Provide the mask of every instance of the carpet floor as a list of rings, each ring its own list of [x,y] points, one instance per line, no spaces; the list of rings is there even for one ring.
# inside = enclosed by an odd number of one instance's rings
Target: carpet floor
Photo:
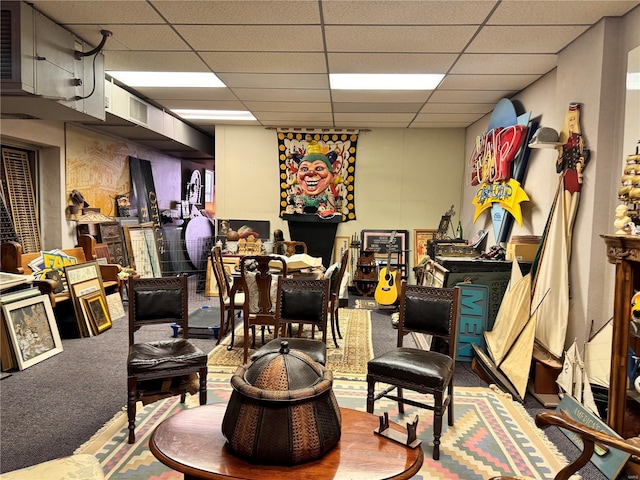
[[[111,329],[95,337],[79,339],[63,339],[64,352],[22,371],[15,371],[0,381],[0,472],[6,472],[72,454],[78,447],[86,442],[126,404],[126,368],[128,327],[126,318],[115,318]],[[374,354],[379,355],[395,348],[397,331],[392,328],[391,311],[376,309],[370,311],[370,335]],[[471,371],[469,363],[458,362],[456,366],[455,387],[487,387],[486,383],[480,379]],[[575,458],[580,452],[558,428],[550,428],[544,432],[567,458]],[[169,337],[172,332],[167,326],[150,326],[140,331],[140,341]],[[210,304],[213,323],[217,323],[219,312],[216,306],[217,299],[195,298],[190,304],[193,308]],[[585,480],[602,480],[606,478],[591,463],[579,472]],[[533,396],[527,395],[524,406],[531,417],[544,409]],[[206,352],[213,351],[216,340],[193,338],[193,343]],[[413,339],[409,335],[405,339],[405,346],[415,346]],[[352,297],[348,305],[353,308],[358,297]],[[208,401],[216,401],[213,395]],[[342,328],[343,337],[347,331]]]
[[[418,422],[418,434],[425,452],[424,464],[416,479],[481,479],[500,475],[521,476],[538,479],[549,479],[567,462],[532,422],[530,417],[522,407],[503,394],[487,387],[461,387],[456,390],[454,427],[443,426],[440,461],[432,461],[432,424],[429,413]],[[124,479],[133,480],[154,478],[179,479],[183,476],[163,465],[149,451],[148,442],[153,429],[164,419],[184,409],[198,407],[197,396],[190,396],[185,404],[180,404],[177,398],[168,399],[143,407],[137,415],[137,442],[131,446],[127,442],[126,414],[121,412],[87,443],[75,452],[94,454],[100,461],[107,479],[116,480]],[[366,382],[358,380],[334,380],[333,388],[339,406],[365,411],[366,397]],[[231,392],[230,375],[225,373],[213,373],[208,376],[209,403],[227,402]],[[410,406],[400,418],[395,403],[385,398],[376,403],[376,413],[389,412],[390,420],[403,425],[418,415],[425,415],[425,411]],[[410,397],[419,398],[415,394],[407,392]],[[292,472],[293,478],[297,478],[294,466]]]
[[[373,357],[373,347],[371,339],[371,316],[369,311],[341,308],[339,312],[339,320],[340,328],[343,338],[338,340],[338,349],[334,345],[329,331],[327,335],[327,366],[334,374],[334,378],[349,378],[355,375],[366,375],[367,362]],[[235,331],[234,348],[230,350],[226,349],[231,342],[231,335],[226,336],[209,354],[209,368],[211,372],[218,372],[233,373],[237,367],[243,363],[243,326],[238,326]],[[311,338],[311,329],[307,326],[303,330],[303,337]],[[261,347],[261,336],[257,334],[256,348]],[[272,336],[268,334],[265,337],[265,342],[271,340]],[[315,332],[315,339],[321,338],[320,332]],[[249,357],[255,350],[249,347]]]

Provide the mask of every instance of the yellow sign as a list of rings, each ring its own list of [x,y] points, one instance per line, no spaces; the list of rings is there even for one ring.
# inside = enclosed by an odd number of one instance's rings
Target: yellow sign
[[[78,264],[76,257],[71,257],[65,254],[54,254],[47,252],[43,252],[43,257],[44,267],[47,269],[53,269],[62,270],[65,266],[69,265]]]
[[[520,203],[526,201],[530,200],[526,193],[515,179],[511,178],[508,182],[504,182],[484,183],[480,185],[472,202],[476,207],[473,221],[475,222],[481,213],[491,207],[492,203],[497,203],[512,215],[521,227],[522,225],[522,213]]]

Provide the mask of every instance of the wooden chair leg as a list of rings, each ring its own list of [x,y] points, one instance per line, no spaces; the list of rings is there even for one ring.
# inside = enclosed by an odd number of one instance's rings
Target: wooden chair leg
[[[401,400],[403,399],[403,390],[401,387],[397,387],[397,395],[400,400],[398,402],[398,409],[400,414],[404,414],[404,404]]]
[[[374,413],[374,400],[375,388],[376,380],[368,377],[367,380],[367,393],[366,408],[368,413]]]
[[[449,403],[447,408],[448,410],[448,425],[453,427],[454,423],[454,402],[453,385],[452,383],[449,387],[448,393],[449,397]]]
[[[436,392],[434,395],[434,418],[433,429],[434,433],[433,450],[433,454],[432,458],[435,460],[439,460],[439,449],[441,441],[440,439],[441,437],[443,417],[443,392]]]
[[[244,353],[243,360],[243,364],[247,363],[248,356],[249,338],[249,328],[247,324],[247,320],[245,318],[244,329],[244,334],[243,347]],[[255,342],[255,327],[251,327],[254,333],[254,344]]]
[[[218,338],[215,345],[219,345],[222,339],[226,334],[226,329],[227,325],[225,325],[225,310],[221,308],[220,313],[220,325],[218,333]]]
[[[232,309],[228,311],[228,324],[229,328],[231,331],[231,340],[230,345],[226,349],[230,351],[234,348],[235,340],[235,319],[234,310]]]
[[[136,411],[137,389],[137,381],[135,377],[128,377],[128,401],[127,405],[128,423],[128,443],[131,444],[135,443],[135,423]]]
[[[337,316],[335,310],[332,308],[330,315],[331,317],[331,322],[332,336],[335,348],[339,348],[339,346],[336,337],[336,328],[335,328],[337,320]]]
[[[201,367],[199,373],[199,399],[200,405],[205,405],[207,402],[207,367]]]

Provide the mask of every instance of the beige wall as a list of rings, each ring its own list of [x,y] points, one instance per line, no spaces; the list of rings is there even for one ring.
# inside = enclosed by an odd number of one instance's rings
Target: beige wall
[[[410,248],[413,248],[413,229],[437,228],[442,215],[453,204],[459,213],[461,205],[462,177],[464,166],[464,129],[379,129],[360,133],[358,141],[356,161],[355,198],[357,220],[339,224],[337,234],[350,236],[364,229],[401,229],[410,231]],[[278,217],[279,196],[277,140],[275,131],[257,127],[218,126],[216,130],[216,188],[217,214],[219,218],[240,218],[270,220],[272,229],[281,228],[288,239],[287,223]],[[413,251],[410,255],[412,267]]]
[[[513,100],[540,121],[540,125],[560,130],[569,102],[582,103],[581,126],[592,156],[584,174],[584,181],[578,214],[573,232],[573,251],[570,269],[570,315],[566,343],[571,344],[575,337],[580,345],[587,340],[592,324],[596,330],[612,316],[613,292],[613,267],[606,261],[605,246],[599,234],[613,233],[614,212],[624,156],[623,148],[626,60],[627,52],[640,44],[640,8],[620,19],[608,18],[603,20],[559,53],[557,68],[516,96]],[[555,171],[555,150],[537,149],[531,152],[528,170],[523,187],[532,199],[523,205],[523,227],[515,226],[511,234],[542,234],[559,179]],[[476,135],[486,132],[489,116],[466,129],[466,156],[470,155]],[[471,225],[473,216],[471,205],[475,189],[467,185],[464,189],[463,216],[465,225]],[[488,246],[495,242],[489,217],[485,216],[479,219],[476,227],[487,228],[491,231]]]

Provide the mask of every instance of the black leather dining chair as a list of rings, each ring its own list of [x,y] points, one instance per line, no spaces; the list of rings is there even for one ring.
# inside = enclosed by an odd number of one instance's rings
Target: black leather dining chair
[[[384,397],[397,401],[399,411],[402,415],[406,404],[434,411],[433,429],[434,433],[433,459],[438,460],[442,423],[444,412],[448,409],[448,423],[451,427],[455,421],[453,408],[454,396],[453,380],[455,367],[456,336],[458,320],[459,298],[459,288],[443,288],[409,285],[403,280],[399,296],[400,310],[397,337],[397,348],[370,360],[367,367],[367,412],[373,413],[375,401]],[[444,347],[444,353],[413,348],[403,347],[403,337],[410,332],[416,332],[434,336],[433,340],[440,339]],[[429,403],[412,400],[403,396],[403,388],[433,397],[433,402]],[[375,387],[378,382],[390,385],[376,394]],[[392,390],[397,390],[397,395],[391,395]]]
[[[135,422],[137,401],[149,398],[159,399],[167,396],[180,395],[183,404],[187,393],[199,392],[200,405],[205,405],[207,398],[206,382],[207,374],[207,354],[188,341],[189,330],[188,323],[188,297],[187,274],[177,276],[157,278],[137,278],[131,275],[128,280],[129,302],[129,349],[127,365],[128,381],[128,443],[135,443]],[[178,324],[182,331],[182,338],[151,340],[140,342],[135,342],[135,333],[142,327],[166,323]],[[198,377],[198,383],[192,382],[195,373]]]

